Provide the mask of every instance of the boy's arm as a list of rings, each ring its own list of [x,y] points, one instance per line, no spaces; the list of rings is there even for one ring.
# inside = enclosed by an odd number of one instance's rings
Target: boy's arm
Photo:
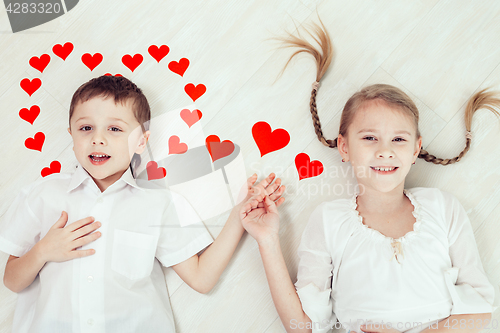
[[[240,223],[239,211],[246,200],[246,199],[233,208],[226,223],[218,237],[214,241],[200,256],[196,255],[172,267],[182,280],[195,290],[201,293],[207,293],[214,287],[230,260],[245,230]],[[279,206],[284,200],[284,198],[280,198],[284,191],[285,187],[280,186],[281,182],[279,178],[271,185],[275,175],[272,174],[258,184],[259,189],[267,192],[272,200],[277,200],[275,205]],[[249,188],[250,190],[257,177],[253,176],[248,181]],[[248,198],[252,194],[249,189]]]
[[[21,257],[10,256],[7,262],[3,281],[5,286],[12,291],[16,293],[20,292],[30,285],[35,279],[39,272],[45,264],[45,263],[40,257],[36,244],[34,247]]]
[[[100,232],[92,232],[100,227],[100,222],[94,222],[94,217],[88,217],[72,223],[65,227],[68,219],[67,213],[63,211],[58,221],[49,229],[48,233],[25,254],[20,257],[10,256],[5,269],[4,278],[4,285],[12,291],[18,293],[33,283],[36,277],[45,264],[50,261],[59,262],[82,257],[94,254],[95,250],[91,249],[83,250],[76,250],[76,249],[100,237]]]
[[[182,280],[193,289],[201,293],[208,293],[217,282],[220,276],[226,267],[236,248],[243,234],[244,230],[234,209],[232,211],[225,225],[217,238],[200,256],[195,255],[181,263],[177,264],[172,267]]]

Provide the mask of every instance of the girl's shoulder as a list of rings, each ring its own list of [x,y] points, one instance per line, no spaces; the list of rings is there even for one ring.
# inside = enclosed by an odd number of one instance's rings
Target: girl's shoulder
[[[454,204],[458,202],[457,198],[452,194],[446,191],[442,190],[438,188],[424,187],[415,187],[413,188],[405,189],[406,192],[411,194],[419,204],[421,206],[426,210],[430,210],[441,211],[445,210]]]

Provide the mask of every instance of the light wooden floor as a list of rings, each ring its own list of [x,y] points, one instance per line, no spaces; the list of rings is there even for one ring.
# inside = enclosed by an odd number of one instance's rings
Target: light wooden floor
[[[500,2],[495,0],[474,1],[464,0],[379,1],[348,0],[145,1],[110,1],[82,1],[66,15],[28,31],[12,34],[5,10],[0,8],[0,102],[2,143],[1,148],[2,164],[0,176],[0,215],[4,214],[21,187],[39,178],[41,169],[57,158],[62,164],[62,172],[69,172],[75,160],[67,128],[70,99],[77,87],[91,78],[108,72],[125,74],[146,92],[154,117],[191,103],[182,89],[186,83],[205,84],[208,92],[195,103],[204,114],[201,122],[205,135],[216,134],[223,140],[230,140],[240,145],[248,176],[257,171],[261,177],[275,171],[287,186],[286,202],[280,209],[282,218],[281,235],[282,247],[293,282],[297,271],[297,247],[308,216],[320,202],[348,196],[347,191],[334,194],[332,189],[346,188],[356,179],[333,175],[331,171],[342,165],[338,151],[323,147],[315,137],[308,106],[312,83],[315,79],[315,63],[311,57],[301,54],[292,61],[282,77],[274,82],[291,53],[292,49],[278,49],[279,43],[268,39],[317,20],[316,9],[330,33],[336,53],[334,63],[321,82],[317,102],[326,138],[337,137],[341,110],[349,97],[364,85],[375,83],[387,83],[400,87],[414,99],[421,112],[420,128],[426,150],[439,157],[455,157],[465,145],[464,104],[475,91],[490,86],[500,91]],[[165,272],[178,332],[284,332],[271,298],[256,242],[245,234],[219,284],[207,295],[198,294],[182,282],[169,267]],[[474,117],[472,148],[460,162],[446,167],[418,161],[408,176],[406,187],[437,187],[458,197],[470,216],[485,270],[498,291],[500,280],[500,220],[500,122],[490,111],[481,111]],[[251,134],[252,124],[265,120],[274,128],[284,128],[290,133],[291,141],[285,148],[261,157]],[[302,151],[325,165],[325,172],[318,177],[299,181],[293,158]],[[0,333],[10,332],[16,296],[1,284],[0,289]],[[42,89],[31,98],[18,87],[24,77],[43,79]],[[20,108],[40,104],[43,112],[32,126],[18,117]],[[47,137],[42,153],[24,148],[24,140],[42,130]],[[73,54],[64,62],[53,55],[51,46],[68,41],[76,45]],[[103,54],[104,62],[91,73],[81,62],[79,57],[86,52]],[[133,74],[120,62],[123,54],[143,54],[144,61]],[[169,71],[167,63],[187,57],[192,63],[183,78]],[[52,61],[42,75],[28,64],[30,57],[51,54]],[[146,50],[151,44],[169,46],[171,51],[159,65]],[[206,222],[215,238],[227,217],[227,212]],[[7,255],[1,252],[0,262],[2,278]],[[500,310],[493,317],[500,321]]]

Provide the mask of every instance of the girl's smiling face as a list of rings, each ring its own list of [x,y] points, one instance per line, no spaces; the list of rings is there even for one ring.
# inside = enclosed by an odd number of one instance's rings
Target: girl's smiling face
[[[143,134],[140,125],[137,121],[128,102],[123,105],[121,103],[115,104],[113,98],[104,99],[99,96],[75,106],[68,132],[72,135],[75,155],[78,161],[91,176],[102,191],[118,180],[128,168],[133,154],[142,152],[149,137],[149,130]],[[94,155],[107,155],[102,158]]]
[[[396,107],[391,105],[380,99],[374,99],[363,103],[356,113],[348,129],[347,138],[339,134],[338,141],[338,149],[345,161],[350,161],[354,170],[359,186],[367,187],[380,192],[389,192],[400,186],[402,191],[404,187],[404,182],[412,164],[417,159],[422,143],[422,137],[416,138],[416,129],[411,117]],[[394,171],[378,171],[379,168],[389,169]]]

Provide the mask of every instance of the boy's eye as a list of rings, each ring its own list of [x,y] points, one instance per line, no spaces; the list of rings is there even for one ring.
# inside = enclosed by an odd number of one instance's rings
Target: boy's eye
[[[87,131],[86,128],[92,128],[89,126],[84,126],[80,128],[80,130],[85,131]]]
[[[117,131],[121,131],[122,130],[116,127],[111,127],[111,130],[117,132]]]

